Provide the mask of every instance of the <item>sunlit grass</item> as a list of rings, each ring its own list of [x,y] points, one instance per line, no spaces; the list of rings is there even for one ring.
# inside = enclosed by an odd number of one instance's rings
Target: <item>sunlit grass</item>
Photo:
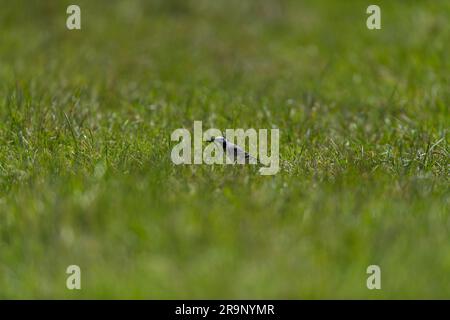
[[[450,297],[449,188],[449,70],[450,9],[448,1],[381,1],[383,30],[370,32],[365,26],[365,4],[361,1],[172,1],[95,1],[78,1],[82,11],[82,31],[68,31],[65,27],[67,1],[18,1],[3,3],[0,12],[0,298],[446,298]],[[281,171],[275,176],[263,177],[249,167],[215,166],[174,166],[170,159],[170,133],[177,128],[192,128],[194,120],[201,120],[206,128],[280,128]],[[67,291],[65,268],[74,263],[82,269],[82,291]],[[373,263],[382,269],[382,291],[366,289],[366,268]]]

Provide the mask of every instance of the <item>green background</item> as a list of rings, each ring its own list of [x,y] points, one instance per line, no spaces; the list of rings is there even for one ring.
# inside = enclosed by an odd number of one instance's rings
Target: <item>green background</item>
[[[19,1],[0,1],[0,298],[450,298],[449,122],[450,1],[375,1],[381,8],[382,30],[370,31],[366,27],[368,1],[205,1]],[[170,133],[177,128],[192,128],[194,120],[202,120],[205,128],[280,128],[281,171],[275,176],[261,176],[249,166],[174,166],[170,159]],[[81,7],[82,30],[69,32],[66,27],[66,7],[75,2]],[[82,290],[66,290],[66,267],[72,264],[81,266]],[[382,290],[368,290],[366,268],[373,264],[381,266]]]

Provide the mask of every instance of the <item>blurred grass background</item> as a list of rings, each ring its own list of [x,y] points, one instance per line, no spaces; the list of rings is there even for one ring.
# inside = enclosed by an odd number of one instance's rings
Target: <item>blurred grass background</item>
[[[221,1],[99,1],[76,0],[81,9],[82,31],[66,30],[66,7],[75,1],[0,1],[0,298],[450,298],[450,271],[449,152],[448,148],[449,102],[450,1],[376,1],[382,11],[382,30],[370,31],[366,27],[368,1]],[[204,128],[280,128],[282,170],[275,176],[262,177],[248,167],[216,166],[174,166],[170,159],[170,132],[181,127],[192,129],[194,119],[203,121]],[[82,267],[82,291],[67,291],[65,268],[73,263]],[[382,291],[366,289],[366,268],[373,263],[382,267]]]

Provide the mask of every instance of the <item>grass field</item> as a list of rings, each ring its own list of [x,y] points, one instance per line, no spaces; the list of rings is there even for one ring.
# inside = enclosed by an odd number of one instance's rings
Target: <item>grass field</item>
[[[217,0],[143,1],[1,1],[0,13],[0,298],[444,298],[450,298],[450,217],[449,202],[450,2],[445,0],[415,1],[377,1],[382,11],[382,30],[366,29],[368,1],[268,1]],[[170,158],[172,130],[184,127],[192,130],[193,120],[202,120],[205,128],[280,128],[281,171],[275,176],[262,176],[247,166],[173,165]],[[74,2],[81,7],[82,30],[66,30],[66,7]],[[66,289],[67,265],[79,264],[82,274],[82,291]],[[382,290],[366,289],[366,267],[373,264],[381,267]]]

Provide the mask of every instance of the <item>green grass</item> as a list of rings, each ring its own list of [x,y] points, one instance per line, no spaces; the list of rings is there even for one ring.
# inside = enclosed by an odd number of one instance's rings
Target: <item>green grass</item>
[[[449,203],[450,1],[377,1],[382,10],[382,30],[370,31],[365,27],[367,1],[99,1],[78,0],[82,13],[82,31],[68,31],[65,27],[66,7],[75,1],[2,1],[0,13],[0,298],[450,298],[450,216]],[[204,128],[280,128],[281,171],[275,176],[262,176],[247,166],[174,166],[170,159],[170,133],[177,128],[192,128],[194,119],[203,121]],[[65,269],[75,263],[82,269],[82,291],[67,291]],[[382,267],[382,291],[366,289],[366,268],[373,263]]]

